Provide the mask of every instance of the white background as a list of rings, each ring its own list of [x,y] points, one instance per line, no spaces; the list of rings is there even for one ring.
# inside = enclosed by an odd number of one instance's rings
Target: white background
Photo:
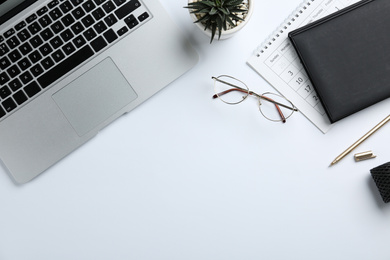
[[[234,38],[209,44],[209,40],[192,22],[184,6],[186,1],[161,0],[164,6],[199,53],[200,60],[196,67],[130,113],[122,117],[105,129],[95,138],[31,182],[24,185],[15,185],[4,169],[0,167],[0,260],[53,259],[134,259],[205,260],[209,259],[248,260],[310,259],[323,260],[367,259],[390,260],[390,204],[383,203],[371,178],[369,170],[390,160],[389,141],[390,125],[385,126],[356,149],[353,153],[373,150],[378,157],[372,160],[356,163],[352,153],[332,168],[327,167],[335,157],[389,114],[390,100],[384,101],[338,122],[325,136],[301,114],[295,114],[286,124],[269,122],[259,114],[255,98],[233,107],[211,98],[213,91],[211,76],[230,74],[243,80],[256,92],[274,91],[271,87],[245,63],[254,49],[300,4],[301,0],[256,0],[256,7],[249,24]]]

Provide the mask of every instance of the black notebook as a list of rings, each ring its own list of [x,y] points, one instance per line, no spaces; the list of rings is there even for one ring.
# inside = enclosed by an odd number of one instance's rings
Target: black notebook
[[[390,97],[390,0],[363,0],[317,21],[289,33],[289,37],[296,50],[329,118],[332,123],[380,101]]]

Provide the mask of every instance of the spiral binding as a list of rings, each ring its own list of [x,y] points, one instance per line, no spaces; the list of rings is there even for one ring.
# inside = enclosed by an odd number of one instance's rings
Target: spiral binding
[[[264,53],[277,39],[278,38],[293,24],[296,20],[305,10],[309,8],[312,3],[316,1],[317,0],[304,0],[295,10],[295,11],[291,13],[288,17],[278,28],[278,29],[273,32],[267,39],[267,40],[262,43],[255,51],[255,53],[256,57],[260,57],[262,53]]]

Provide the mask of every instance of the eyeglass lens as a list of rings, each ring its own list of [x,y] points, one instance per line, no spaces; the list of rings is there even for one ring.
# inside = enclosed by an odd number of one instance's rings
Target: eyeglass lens
[[[265,93],[259,96],[259,95],[249,91],[249,89],[246,84],[239,80],[233,77],[227,75],[223,75],[212,79],[214,79],[215,92],[219,99],[228,104],[237,104],[241,102],[246,99],[248,95],[252,94],[258,98],[259,102],[259,109],[262,115],[266,118],[272,121],[283,121],[292,115],[294,111],[290,109],[283,107],[283,105],[290,108],[294,108],[294,105],[288,100],[282,96],[278,94],[272,93]],[[274,101],[275,102],[282,105],[275,105]]]
[[[272,121],[281,121],[282,119],[278,110],[280,110],[286,119],[292,115],[294,111],[290,109],[288,109],[282,106],[275,106],[275,104],[266,101],[265,99],[269,99],[275,101],[288,107],[294,107],[294,105],[289,101],[282,96],[277,94],[271,93],[266,93],[262,94],[263,99],[259,99],[259,109],[263,116]]]
[[[220,99],[224,102],[230,104],[237,104],[243,101],[249,94],[249,90],[247,86],[241,81],[232,77],[228,76],[220,76],[216,79],[214,79],[215,83],[214,82],[215,92]]]

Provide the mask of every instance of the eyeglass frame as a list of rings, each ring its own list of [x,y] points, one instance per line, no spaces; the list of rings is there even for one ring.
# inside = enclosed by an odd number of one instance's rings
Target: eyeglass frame
[[[240,103],[244,101],[250,95],[257,97],[259,101],[259,109],[262,115],[267,119],[271,121],[277,122],[281,122],[285,123],[288,118],[295,112],[298,112],[298,110],[292,102],[283,96],[275,93],[267,92],[260,95],[255,92],[250,90],[248,86],[245,83],[238,79],[228,75],[221,75],[217,77],[212,76],[211,78],[214,80],[214,88],[215,94],[211,97],[214,99],[219,98],[223,102],[230,105],[235,105]],[[282,120],[274,120],[267,117],[262,111],[260,106],[262,106],[261,99],[269,102],[274,104]],[[220,96],[228,93],[232,91],[239,91],[247,94],[242,100],[237,102],[233,103],[228,102],[222,99]],[[292,107],[282,104],[268,97],[264,96],[264,94],[271,94],[279,96],[283,98],[292,105]],[[229,86],[234,88],[218,93],[215,88],[215,82],[218,81]],[[240,82],[248,88],[246,89],[242,88],[231,83],[219,79],[219,77],[228,77],[232,79],[236,80]],[[287,117],[285,117],[281,110],[279,106],[283,107],[287,109],[292,110],[292,113]]]

